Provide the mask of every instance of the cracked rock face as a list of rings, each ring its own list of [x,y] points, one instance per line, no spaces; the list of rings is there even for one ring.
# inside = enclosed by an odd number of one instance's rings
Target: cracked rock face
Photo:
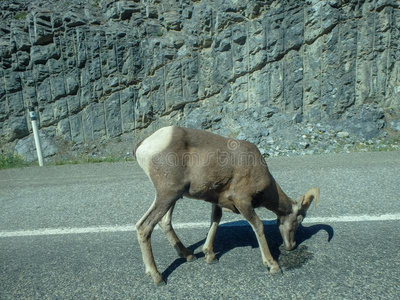
[[[156,0],[140,1],[92,0],[88,1],[9,0],[0,2],[0,143],[14,142],[29,135],[31,131],[27,108],[36,105],[41,128],[54,132],[54,136],[79,143],[111,138],[126,134],[142,135],[167,124],[209,129],[229,137],[247,139],[265,147],[293,139],[301,142],[303,132],[293,134],[308,124],[316,124],[366,140],[384,135],[386,127],[394,134],[399,134],[400,80],[400,10],[398,1],[324,1],[253,1],[206,0],[190,1]]]

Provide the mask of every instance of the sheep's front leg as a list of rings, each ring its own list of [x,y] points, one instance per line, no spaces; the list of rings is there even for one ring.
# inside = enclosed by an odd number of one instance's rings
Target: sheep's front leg
[[[195,260],[196,258],[192,251],[191,251],[184,246],[174,230],[171,223],[172,215],[175,205],[174,203],[162,219],[158,224],[166,236],[168,240],[172,247],[174,247],[180,257],[184,257],[188,262]]]
[[[240,199],[237,201],[235,201],[235,205],[239,211],[246,219],[252,227],[256,235],[260,249],[264,265],[268,266],[270,274],[275,274],[281,271],[279,266],[277,262],[273,258],[271,254],[265,237],[263,224],[261,220],[255,212],[253,207],[251,205],[249,199],[242,201]]]
[[[217,260],[215,260],[215,254],[213,250],[213,244],[218,226],[221,220],[222,216],[222,209],[218,206],[216,204],[212,204],[211,223],[211,225],[209,231],[207,235],[206,241],[202,249],[202,250],[205,255],[205,259],[207,263],[210,263],[217,262]]]

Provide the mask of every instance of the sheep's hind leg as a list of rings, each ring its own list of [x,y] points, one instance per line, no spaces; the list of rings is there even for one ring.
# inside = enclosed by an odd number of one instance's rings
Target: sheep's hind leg
[[[165,282],[157,268],[155,262],[152,250],[151,241],[151,235],[155,226],[163,217],[175,202],[177,198],[175,197],[162,197],[157,194],[156,199],[148,210],[143,216],[137,223],[136,225],[138,241],[141,249],[143,261],[145,265],[146,274],[150,276],[156,285],[164,285]]]
[[[192,261],[196,259],[196,257],[193,253],[193,252],[188,249],[184,246],[174,230],[171,223],[172,215],[174,209],[175,203],[174,203],[158,224],[166,236],[168,240],[172,247],[176,250],[178,255],[181,257],[186,258],[187,261]]]

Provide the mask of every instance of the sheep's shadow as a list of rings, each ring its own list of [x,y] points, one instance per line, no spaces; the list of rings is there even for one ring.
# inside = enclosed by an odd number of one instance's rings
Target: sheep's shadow
[[[323,230],[328,233],[328,242],[330,242],[334,235],[334,231],[331,226],[323,224],[312,225],[307,227],[300,225],[297,232],[296,237],[297,247],[292,251],[281,251],[283,241],[278,228],[276,221],[264,221],[264,229],[269,248],[274,259],[278,261],[283,270],[295,269],[299,268],[312,258],[313,254],[309,252],[307,246],[301,244],[320,231]],[[214,243],[214,251],[218,260],[226,253],[237,247],[246,247],[259,248],[258,243],[255,235],[251,227],[247,221],[237,221],[221,224],[218,228]],[[178,258],[162,273],[165,280],[181,265],[187,261],[183,258]],[[205,238],[187,247],[192,251],[196,253],[196,249],[204,244]],[[197,259],[205,257],[201,249],[195,255]]]

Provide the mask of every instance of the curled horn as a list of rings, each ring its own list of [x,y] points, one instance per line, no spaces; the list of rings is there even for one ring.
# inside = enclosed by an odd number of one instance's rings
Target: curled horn
[[[320,190],[317,188],[315,187],[310,189],[301,197],[299,203],[300,201],[301,206],[308,208],[313,200],[315,199],[314,204],[315,208],[316,207],[319,199],[320,194]]]

